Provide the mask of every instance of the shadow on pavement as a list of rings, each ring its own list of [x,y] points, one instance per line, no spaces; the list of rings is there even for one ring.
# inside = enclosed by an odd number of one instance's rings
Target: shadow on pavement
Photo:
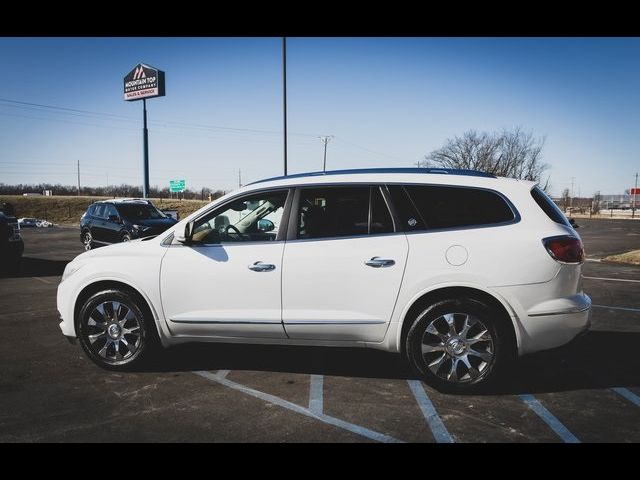
[[[352,377],[410,379],[417,378],[404,363],[400,355],[365,349],[345,348],[214,344],[192,344],[177,346],[163,352],[153,364],[146,367],[147,371],[244,370],[317,374]],[[556,392],[584,389],[599,389],[617,386],[630,387],[640,386],[640,356],[637,352],[640,344],[640,333],[608,332],[592,331],[565,347],[528,356],[519,360],[512,372],[501,385],[485,393],[489,395]]]
[[[66,260],[49,260],[37,258],[23,257],[21,263],[19,272],[13,276],[22,277],[33,277],[37,276],[41,277],[46,276],[61,276],[68,261]]]

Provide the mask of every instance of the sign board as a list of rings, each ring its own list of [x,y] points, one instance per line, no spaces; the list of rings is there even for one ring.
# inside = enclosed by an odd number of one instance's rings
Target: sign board
[[[165,73],[155,68],[145,64],[140,63],[124,77],[124,100],[129,101],[134,101],[154,97],[165,96]]]
[[[637,194],[635,195],[640,195],[640,188],[631,188],[630,190],[630,194],[632,195]]]
[[[170,192],[183,192],[185,189],[185,180],[183,179],[181,180],[170,180]]]

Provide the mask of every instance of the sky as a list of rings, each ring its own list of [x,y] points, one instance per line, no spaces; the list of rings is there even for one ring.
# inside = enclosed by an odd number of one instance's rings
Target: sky
[[[468,130],[493,131],[518,127],[546,140],[542,159],[550,166],[551,192],[556,195],[573,184],[574,196],[620,193],[634,185],[634,174],[640,170],[640,38],[295,38],[287,38],[288,173],[322,170],[323,146],[319,136],[334,135],[327,148],[327,169],[412,166],[452,137]],[[77,184],[76,161],[80,161],[81,185],[142,184],[142,103],[123,100],[123,77],[139,62],[166,71],[166,96],[148,100],[150,184],[165,187],[171,179],[185,179],[188,188],[237,189],[240,169],[242,184],[283,173],[282,39],[276,38],[4,38],[0,41],[0,183],[46,183]]]

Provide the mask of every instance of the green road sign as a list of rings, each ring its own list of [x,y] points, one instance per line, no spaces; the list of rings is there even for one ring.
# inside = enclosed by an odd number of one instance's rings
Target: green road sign
[[[170,180],[170,192],[183,192],[185,189],[185,180],[183,179],[181,180]]]

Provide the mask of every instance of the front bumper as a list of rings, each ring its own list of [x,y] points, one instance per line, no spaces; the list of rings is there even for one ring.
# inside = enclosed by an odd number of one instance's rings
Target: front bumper
[[[68,280],[59,284],[57,292],[57,307],[59,314],[60,321],[59,326],[62,332],[65,337],[74,339],[77,337],[74,324],[74,305],[71,299],[76,298],[71,295],[70,287]]]

